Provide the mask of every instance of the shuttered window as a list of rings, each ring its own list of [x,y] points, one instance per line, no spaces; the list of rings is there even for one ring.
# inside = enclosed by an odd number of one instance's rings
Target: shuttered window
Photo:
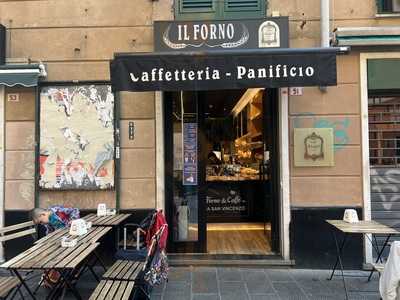
[[[225,10],[226,12],[233,11],[256,11],[261,9],[261,5],[260,1],[256,0],[226,0],[225,3]]]
[[[181,8],[181,12],[185,13],[188,12],[210,12],[214,11],[214,9],[213,0],[181,0],[181,4],[180,2]]]
[[[377,0],[377,12],[380,14],[396,13],[400,13],[400,0]]]
[[[204,20],[227,19],[231,19],[258,18],[265,17],[266,13],[266,0],[175,0],[175,19],[180,20]]]

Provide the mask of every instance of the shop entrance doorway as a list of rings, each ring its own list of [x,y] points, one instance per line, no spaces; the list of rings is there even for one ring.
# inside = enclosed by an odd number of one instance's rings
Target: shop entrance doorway
[[[246,255],[265,256],[279,253],[279,196],[277,187],[278,169],[278,89],[257,89],[181,92],[164,92],[164,102],[166,173],[166,212],[168,220],[171,225],[169,251],[177,253],[206,253],[210,255]]]

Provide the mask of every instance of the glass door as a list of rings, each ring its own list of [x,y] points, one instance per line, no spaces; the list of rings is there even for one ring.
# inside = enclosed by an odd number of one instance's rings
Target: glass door
[[[170,232],[169,251],[177,253],[181,252],[188,253],[196,253],[205,251],[205,233],[203,190],[203,169],[201,166],[203,162],[201,152],[201,135],[199,134],[201,126],[199,115],[198,97],[196,92],[178,92],[174,93],[166,93],[164,98],[166,155],[166,210],[168,221],[170,225]]]

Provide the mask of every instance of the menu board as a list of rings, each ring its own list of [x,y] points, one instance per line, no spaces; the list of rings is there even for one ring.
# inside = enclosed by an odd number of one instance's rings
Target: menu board
[[[183,185],[198,185],[197,157],[197,123],[183,123]]]

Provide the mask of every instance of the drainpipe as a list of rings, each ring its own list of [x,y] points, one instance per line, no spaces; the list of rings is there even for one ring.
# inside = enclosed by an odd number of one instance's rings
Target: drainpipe
[[[5,143],[4,139],[5,129],[5,117],[4,113],[5,103],[5,87],[0,85],[0,228],[4,227],[4,211],[5,207],[4,200],[5,197],[4,192],[4,155]],[[0,263],[5,261],[4,254],[4,248],[3,243],[0,242]]]
[[[328,0],[320,0],[321,6],[321,47],[330,47],[330,1]]]
[[[330,47],[330,1],[328,0],[320,0],[321,12],[320,11],[321,16],[320,20],[321,28],[321,47],[324,48]],[[325,86],[320,86],[319,88],[322,93],[326,93],[327,91],[327,87]]]

